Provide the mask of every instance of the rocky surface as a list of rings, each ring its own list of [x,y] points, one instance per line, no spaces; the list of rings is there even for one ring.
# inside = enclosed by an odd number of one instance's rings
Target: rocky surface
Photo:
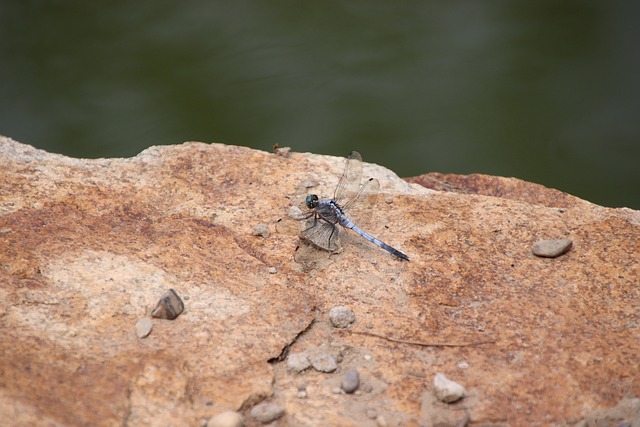
[[[436,424],[549,425],[594,424],[603,421],[639,423],[640,367],[640,211],[600,207],[552,189],[508,178],[430,174],[404,182],[384,168],[365,163],[365,175],[379,178],[385,198],[374,217],[361,218],[373,234],[410,256],[406,263],[354,236],[338,255],[311,249],[283,224],[292,205],[301,205],[308,192],[331,195],[344,164],[344,159],[283,151],[275,154],[238,147],[197,143],[149,148],[134,158],[83,160],[52,154],[0,137],[0,418],[18,425],[203,425],[228,410],[243,415],[247,426],[264,423],[250,413],[261,402],[281,409],[272,426],[428,426]],[[153,332],[143,340],[136,337],[136,321],[147,316],[167,289],[174,289],[184,302],[184,312],[174,320],[153,319]],[[338,363],[334,372],[287,369],[287,355],[305,352],[312,358],[321,351]],[[466,397],[447,405],[434,399],[432,380],[438,372],[465,385]],[[535,241],[570,238],[572,250],[557,258],[539,258],[530,251]],[[350,307],[357,321],[343,329],[332,327],[328,310],[337,305]],[[359,372],[359,387],[352,395],[340,391],[342,377],[351,370]]]

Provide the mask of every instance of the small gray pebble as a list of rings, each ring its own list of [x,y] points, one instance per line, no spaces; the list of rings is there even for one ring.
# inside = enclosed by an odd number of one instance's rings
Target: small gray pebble
[[[552,258],[557,257],[563,254],[569,250],[572,246],[572,240],[568,239],[559,239],[555,240],[541,240],[534,243],[532,250],[533,254],[540,257],[545,257]]]
[[[257,224],[254,228],[252,232],[252,235],[256,236],[260,236],[266,238],[270,237],[270,233],[269,226],[266,224]]]
[[[237,412],[231,411],[225,411],[210,418],[205,426],[210,427],[241,427],[243,424],[243,418],[241,414]]]
[[[337,369],[337,365],[336,361],[332,355],[326,354],[318,354],[320,355],[315,355],[310,358],[313,368],[320,372],[324,372],[328,373],[333,372]]]
[[[297,372],[301,372],[310,367],[311,366],[311,362],[306,352],[301,352],[297,353],[293,353],[289,354],[287,358],[286,365],[288,369]]]
[[[459,400],[465,396],[466,392],[463,386],[446,378],[445,374],[439,373],[435,377],[433,383],[433,390],[436,397],[439,400],[446,403],[452,403]]]
[[[346,393],[351,393],[355,392],[358,388],[360,384],[360,378],[358,370],[353,369],[346,372],[343,376],[341,382],[341,389]]]
[[[461,369],[467,369],[469,368],[469,364],[466,362],[459,362],[457,365],[458,368]]]
[[[330,320],[333,326],[337,328],[345,328],[355,321],[356,317],[353,311],[346,307],[342,306],[335,306],[330,310],[329,315]]]
[[[169,289],[161,298],[158,302],[154,310],[152,311],[151,316],[155,318],[173,320],[179,316],[184,310],[184,304],[174,289]]]
[[[269,267],[268,272],[271,274],[275,274],[277,273],[277,269],[276,268],[272,266],[273,267]]]
[[[250,416],[255,419],[264,424],[269,423],[283,416],[285,411],[284,406],[273,403],[265,402],[257,405],[252,408],[250,412]]]
[[[137,337],[141,339],[147,337],[151,333],[153,326],[152,320],[146,316],[145,318],[139,319],[136,324],[135,328]]]

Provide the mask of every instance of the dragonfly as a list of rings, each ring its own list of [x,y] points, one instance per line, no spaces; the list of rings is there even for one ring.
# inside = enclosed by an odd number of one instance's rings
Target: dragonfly
[[[321,199],[315,194],[308,195],[305,200],[306,206],[312,211],[306,218],[302,237],[306,239],[319,248],[333,252],[340,249],[340,227],[351,230],[375,245],[403,260],[409,261],[408,256],[364,231],[353,222],[345,213],[366,201],[368,195],[378,193],[378,181],[371,177],[361,185],[362,169],[362,157],[357,151],[353,151],[348,155],[344,171],[335,189],[333,199]]]

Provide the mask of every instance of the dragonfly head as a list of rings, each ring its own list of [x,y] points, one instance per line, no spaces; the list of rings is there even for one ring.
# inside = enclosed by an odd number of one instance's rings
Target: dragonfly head
[[[317,207],[318,203],[318,196],[314,194],[310,194],[312,195],[307,196],[305,202],[306,206],[310,209],[313,209]]]

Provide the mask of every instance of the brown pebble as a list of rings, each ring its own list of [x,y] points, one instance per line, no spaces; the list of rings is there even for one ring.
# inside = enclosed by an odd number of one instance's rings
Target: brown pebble
[[[178,317],[184,311],[184,303],[173,289],[169,289],[158,302],[158,303],[154,310],[152,311],[151,316],[156,318],[172,320]]]

